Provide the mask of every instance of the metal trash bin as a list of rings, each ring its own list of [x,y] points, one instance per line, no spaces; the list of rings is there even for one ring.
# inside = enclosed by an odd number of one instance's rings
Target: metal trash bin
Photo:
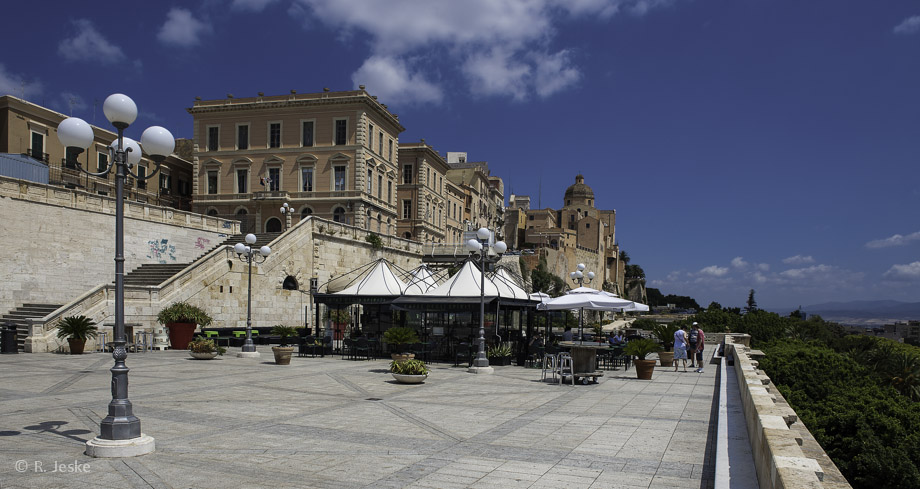
[[[0,353],[7,354],[14,354],[18,353],[17,334],[17,330],[15,326],[9,323],[5,323],[0,331]]]

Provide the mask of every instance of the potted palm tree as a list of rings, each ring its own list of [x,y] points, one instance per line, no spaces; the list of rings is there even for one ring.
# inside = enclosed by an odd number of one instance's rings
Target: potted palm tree
[[[402,346],[419,342],[418,337],[414,329],[406,327],[392,327],[384,332],[384,340],[391,349],[391,356],[394,361],[408,360],[414,358],[414,354],[402,351]]]
[[[193,338],[196,326],[206,327],[211,323],[212,319],[205,311],[197,307],[186,302],[176,302],[163,309],[158,313],[157,321],[165,326],[168,331],[171,349],[186,350],[190,342]]]
[[[98,332],[95,321],[85,316],[81,315],[79,316],[71,316],[63,318],[57,327],[57,337],[62,339],[66,338],[69,344],[71,354],[75,355],[82,354],[84,350],[87,338],[96,338]]]
[[[666,367],[672,367],[674,351],[673,353],[674,335],[679,328],[675,322],[668,324],[657,324],[651,328],[652,333],[658,340],[665,350],[658,353],[661,366]]]
[[[651,380],[655,364],[655,360],[645,360],[648,354],[660,351],[662,348],[658,343],[650,339],[644,338],[637,338],[628,342],[624,349],[624,354],[636,357],[635,364],[638,379]]]
[[[196,359],[212,359],[219,355],[223,355],[226,351],[226,349],[215,344],[214,340],[205,338],[197,338],[189,343],[188,348],[192,357]]]
[[[390,366],[391,375],[400,383],[423,383],[428,376],[429,370],[423,361],[414,359],[405,361],[394,360]]]
[[[277,325],[272,328],[271,333],[280,337],[280,344],[276,347],[272,347],[276,365],[289,365],[294,348],[290,343],[289,338],[295,337],[297,333],[296,328],[291,326]]]
[[[487,352],[487,355],[490,365],[503,366],[511,365],[511,360],[512,350],[511,345],[504,343],[490,347]]]

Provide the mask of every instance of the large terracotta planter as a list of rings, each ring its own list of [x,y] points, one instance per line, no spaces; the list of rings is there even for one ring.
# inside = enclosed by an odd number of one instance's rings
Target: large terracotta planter
[[[195,329],[198,326],[194,323],[170,323],[166,325],[169,337],[171,349],[178,350],[187,350],[189,342],[191,342],[193,338]]]
[[[673,364],[674,351],[667,352],[663,351],[658,353],[659,360],[662,367],[671,367]]]
[[[638,359],[633,361],[636,368],[637,378],[643,380],[651,380],[653,373],[655,365],[655,360],[638,360]]]
[[[71,355],[78,355],[83,354],[85,346],[86,340],[82,339],[72,338],[68,338],[68,342]]]
[[[291,360],[292,355],[294,348],[293,346],[289,347],[284,347],[279,346],[275,347],[271,347],[274,355],[276,365],[289,365]]]

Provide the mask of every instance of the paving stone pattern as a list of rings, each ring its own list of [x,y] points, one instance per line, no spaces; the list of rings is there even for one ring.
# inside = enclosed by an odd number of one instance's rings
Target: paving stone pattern
[[[715,365],[700,374],[657,367],[653,381],[639,381],[634,370],[609,372],[598,385],[561,386],[540,381],[540,369],[496,366],[494,375],[468,374],[465,368],[434,364],[429,379],[422,385],[398,385],[387,372],[388,361],[351,361],[338,358],[293,358],[290,366],[274,366],[270,349],[261,350],[261,360],[238,359],[231,354],[208,362],[190,359],[187,352],[171,351],[129,355],[130,398],[145,433],[157,439],[155,453],[127,459],[92,459],[83,454],[85,441],[97,435],[110,398],[111,355],[99,353],[76,356],[49,354],[0,355],[0,488],[366,488],[711,488],[713,484],[713,432],[710,428],[715,390]]]

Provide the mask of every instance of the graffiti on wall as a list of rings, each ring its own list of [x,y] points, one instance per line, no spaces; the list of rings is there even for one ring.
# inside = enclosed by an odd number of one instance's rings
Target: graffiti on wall
[[[152,240],[148,241],[149,251],[147,255],[147,258],[153,259],[162,264],[168,263],[170,261],[176,262],[175,251],[176,253],[176,246],[168,244],[168,239]]]
[[[195,247],[199,249],[206,249],[210,242],[210,240],[206,238],[200,237],[198,237],[196,243],[195,242]]]

